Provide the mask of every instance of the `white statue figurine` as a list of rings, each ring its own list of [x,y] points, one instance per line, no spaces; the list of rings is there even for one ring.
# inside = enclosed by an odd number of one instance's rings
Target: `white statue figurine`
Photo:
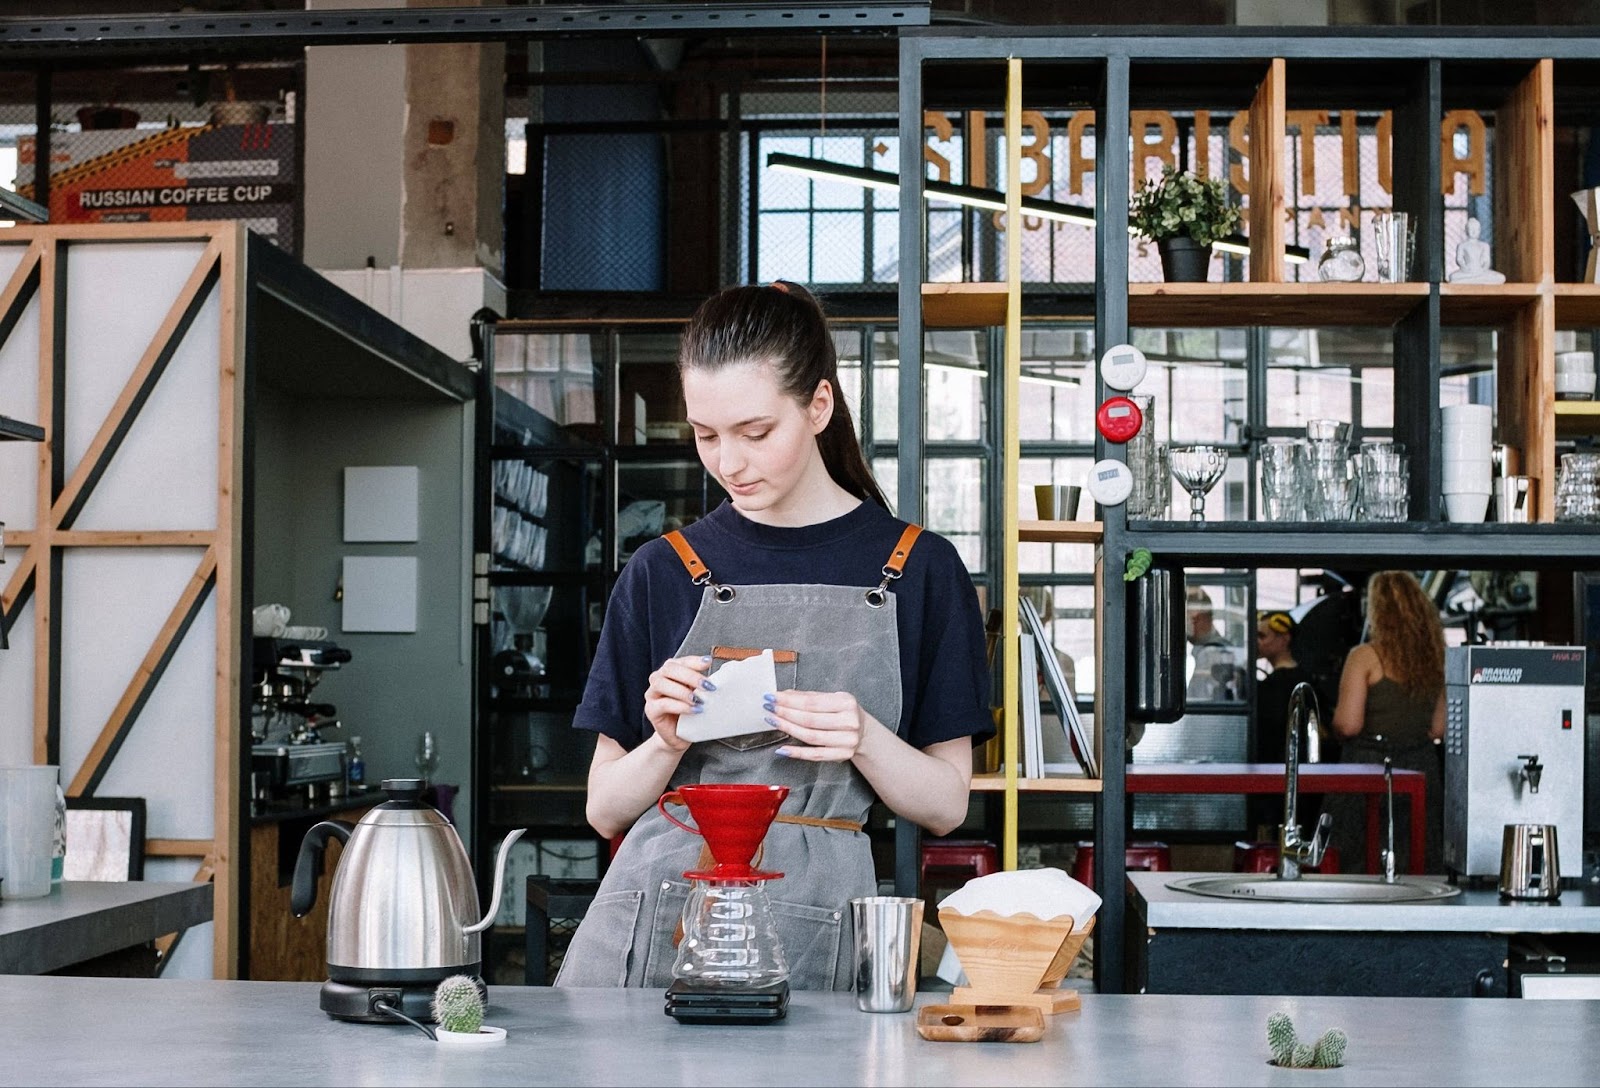
[[[1504,274],[1490,268],[1491,250],[1490,244],[1480,239],[1481,224],[1474,216],[1467,219],[1467,237],[1460,242],[1457,249],[1457,268],[1447,276],[1447,281],[1453,283],[1484,284],[1503,284],[1506,278]]]

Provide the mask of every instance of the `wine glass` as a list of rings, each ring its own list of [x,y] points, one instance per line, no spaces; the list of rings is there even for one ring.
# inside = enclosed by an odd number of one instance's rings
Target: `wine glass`
[[[414,761],[420,776],[426,781],[431,781],[432,775],[438,765],[439,760],[436,742],[434,735],[431,731],[424,731],[419,736],[415,752]]]
[[[1173,446],[1169,452],[1169,462],[1173,476],[1190,494],[1191,503],[1190,522],[1201,522],[1205,520],[1204,509],[1205,495],[1222,476],[1227,466],[1228,452],[1222,448],[1210,445]]]

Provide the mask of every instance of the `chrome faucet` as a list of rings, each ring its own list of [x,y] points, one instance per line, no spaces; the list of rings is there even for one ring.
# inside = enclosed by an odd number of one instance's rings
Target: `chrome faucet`
[[[1314,689],[1307,683],[1303,682],[1296,685],[1291,694],[1287,716],[1285,769],[1286,773],[1284,824],[1280,825],[1277,876],[1279,880],[1295,880],[1300,878],[1302,865],[1318,866],[1323,858],[1331,828],[1332,816],[1326,812],[1321,815],[1309,841],[1302,840],[1298,820],[1298,772],[1301,728],[1318,729],[1319,725]]]
[[[1384,884],[1392,884],[1396,882],[1396,858],[1394,836],[1395,822],[1394,818],[1392,763],[1391,757],[1384,756],[1384,774],[1387,809],[1386,843],[1381,852]]]

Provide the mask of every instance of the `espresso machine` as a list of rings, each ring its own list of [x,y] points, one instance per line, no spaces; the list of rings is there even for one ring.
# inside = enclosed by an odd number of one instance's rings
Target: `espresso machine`
[[[340,726],[335,705],[310,699],[326,671],[337,670],[351,659],[351,652],[328,641],[256,637],[252,647],[251,776],[253,797],[258,803],[302,800],[311,805],[326,803],[331,797],[342,793],[347,774],[345,742],[325,739],[322,732]]]
[[[1443,850],[1445,868],[1453,877],[1490,878],[1499,876],[1504,832],[1507,824],[1555,825],[1557,831],[1559,872],[1575,878],[1582,870],[1585,734],[1584,695],[1586,653],[1583,646],[1485,644],[1446,648],[1446,730],[1444,744],[1444,807]]]

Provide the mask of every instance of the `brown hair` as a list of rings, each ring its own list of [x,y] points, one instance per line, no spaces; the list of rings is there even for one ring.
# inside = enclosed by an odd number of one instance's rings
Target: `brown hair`
[[[1423,591],[1414,576],[1406,571],[1382,571],[1374,574],[1368,582],[1368,616],[1372,642],[1381,649],[1380,658],[1385,672],[1409,694],[1417,698],[1437,696],[1444,684],[1444,648],[1443,631],[1436,606]]]
[[[817,438],[822,460],[831,478],[848,493],[886,508],[890,506],[865,461],[850,411],[840,388],[836,349],[819,301],[802,286],[779,280],[769,287],[743,286],[727,288],[703,302],[688,323],[681,340],[678,362],[680,375],[689,369],[719,369],[725,366],[751,362],[768,363],[775,369],[781,390],[805,406],[810,403],[822,381],[830,383],[834,402],[831,420]]]

